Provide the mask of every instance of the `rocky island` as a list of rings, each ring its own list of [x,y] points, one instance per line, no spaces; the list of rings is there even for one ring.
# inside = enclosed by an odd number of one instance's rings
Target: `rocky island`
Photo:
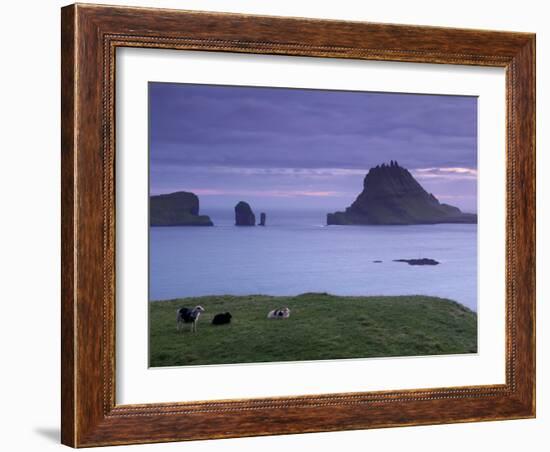
[[[352,204],[344,211],[327,214],[327,225],[404,225],[450,223],[477,223],[477,214],[464,213],[456,207],[439,202],[436,197],[424,190],[407,169],[402,167],[396,161],[391,161],[390,164],[382,164],[370,169],[364,179],[363,190]]]
[[[394,262],[403,262],[413,266],[434,265],[439,265],[439,262],[433,259],[429,258],[421,258],[417,259],[395,259]]]
[[[213,226],[213,223],[208,215],[199,215],[199,199],[194,193],[182,191],[169,194],[156,195],[150,197],[150,226]]]
[[[235,226],[256,226],[256,220],[255,215],[252,210],[250,206],[247,202],[241,201],[234,207],[235,213]]]

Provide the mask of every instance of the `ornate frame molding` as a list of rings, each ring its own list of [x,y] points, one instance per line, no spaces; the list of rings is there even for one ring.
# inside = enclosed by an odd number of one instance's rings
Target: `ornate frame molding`
[[[77,4],[62,8],[62,392],[62,443],[75,447],[351,429],[534,417],[535,410],[535,38],[532,34],[254,16],[85,5]],[[506,71],[507,138],[506,271],[506,384],[499,385],[287,397],[139,405],[115,405],[115,133],[115,68],[117,47],[136,47],[269,54],[505,67]]]

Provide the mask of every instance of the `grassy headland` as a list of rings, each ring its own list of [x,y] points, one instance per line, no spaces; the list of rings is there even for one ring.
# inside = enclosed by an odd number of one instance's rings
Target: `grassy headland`
[[[477,352],[477,314],[452,300],[423,296],[380,296],[358,297],[335,296],[328,294],[309,293],[291,297],[276,297],[260,295],[240,296],[209,296],[150,302],[150,367],[170,366],[333,359],[472,353]],[[206,309],[198,321],[198,333],[190,333],[188,327],[181,333],[177,332],[175,322],[176,310],[183,306],[191,308],[200,304]],[[291,309],[290,319],[270,320],[266,318],[268,311],[287,306]],[[230,311],[233,317],[229,325],[215,326],[210,324],[214,314]]]

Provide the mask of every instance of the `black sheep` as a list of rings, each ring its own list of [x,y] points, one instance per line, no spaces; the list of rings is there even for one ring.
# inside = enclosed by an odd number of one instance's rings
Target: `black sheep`
[[[224,312],[226,313],[220,313],[215,315],[212,321],[213,326],[214,325],[218,325],[229,324],[231,320],[232,316],[229,312]]]

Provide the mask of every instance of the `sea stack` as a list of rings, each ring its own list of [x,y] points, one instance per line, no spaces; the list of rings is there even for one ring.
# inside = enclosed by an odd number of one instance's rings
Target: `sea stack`
[[[266,224],[266,215],[263,211],[260,215],[260,221],[259,226],[265,226]]]
[[[255,216],[249,204],[241,200],[235,207],[235,226],[255,226],[256,222]]]
[[[213,223],[208,215],[199,215],[199,199],[194,193],[182,191],[169,194],[164,194],[150,197],[150,226],[213,226]]]
[[[364,179],[363,190],[352,204],[342,212],[328,213],[327,218],[327,225],[403,225],[449,223],[477,223],[477,214],[462,213],[457,207],[439,202],[436,197],[426,191],[414,178],[407,169],[400,166],[397,162],[392,160],[389,164],[382,164],[370,169]]]

